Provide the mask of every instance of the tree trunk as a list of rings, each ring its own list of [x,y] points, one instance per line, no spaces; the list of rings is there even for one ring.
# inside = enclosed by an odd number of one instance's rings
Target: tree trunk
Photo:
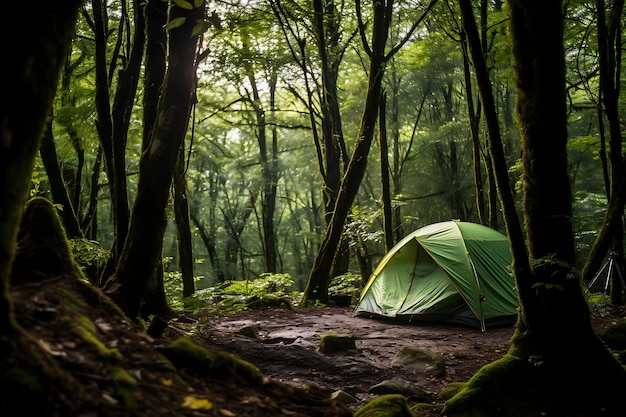
[[[347,166],[347,153],[344,139],[337,84],[343,53],[339,50],[341,47],[338,42],[341,38],[339,21],[340,17],[336,6],[333,1],[324,2],[320,0],[313,0],[314,14],[314,32],[321,68],[322,85],[320,94],[321,98],[321,107],[322,143],[320,153],[324,155],[319,167],[323,184],[324,222],[326,228],[331,223],[341,183],[341,178]],[[350,251],[348,243],[345,239],[341,239],[329,270],[330,278],[341,275],[348,271]]]
[[[207,230],[203,223],[199,219],[195,211],[193,208],[190,212],[191,219],[198,231],[208,253],[210,262],[217,281],[221,283],[225,282],[226,279],[223,272],[220,260],[218,256],[215,241],[214,231],[210,230]]]
[[[465,39],[462,40],[463,60],[463,65],[465,85],[465,90],[472,143],[472,148],[475,194],[477,212],[477,216],[480,224],[487,225],[487,220],[485,198],[483,179],[482,161],[482,149],[480,141],[480,120],[481,104],[479,99],[475,109],[474,103],[471,72],[470,65],[470,58]]]
[[[602,227],[583,268],[583,278],[585,282],[589,282],[597,272],[610,247],[613,246],[612,254],[616,259],[620,269],[624,263],[623,243],[624,226],[622,220],[625,198],[622,194],[626,193],[624,185],[624,173],[626,165],[623,161],[621,125],[619,110],[621,52],[622,48],[621,35],[622,27],[621,23],[624,1],[620,0],[612,3],[608,11],[608,21],[606,16],[607,10],[604,0],[596,0],[596,6],[598,17],[598,44],[600,68],[600,110],[605,116],[608,124],[609,140],[609,157],[611,165],[609,191],[609,206],[605,215],[605,220]],[[617,302],[621,296],[621,282],[612,287],[619,291],[615,296]],[[619,274],[614,274],[614,278],[619,279]]]
[[[178,162],[175,169],[174,176],[174,211],[178,240],[179,260],[179,264],[181,271],[183,286],[183,297],[189,297],[195,292],[194,273],[194,263],[192,237],[190,225],[189,202],[189,198],[186,181],[185,168],[185,157],[184,146],[179,152]]]
[[[167,202],[175,164],[187,129],[196,78],[196,68],[195,61],[198,36],[192,34],[196,21],[203,18],[204,3],[200,6],[187,10],[175,5],[171,6],[170,15],[171,21],[181,17],[185,23],[170,30],[168,50],[169,54],[169,65],[163,86],[157,119],[150,144],[141,157],[138,188],[128,237],[114,277],[107,285],[107,289],[130,317],[135,318],[139,317],[141,301],[155,267],[161,254],[160,250],[164,232],[163,218]]]
[[[504,203],[507,230],[516,232],[511,238],[514,261],[514,273],[520,297],[519,319],[508,354],[502,359],[481,370],[471,381],[468,387],[446,403],[444,413],[451,416],[468,415],[478,410],[483,417],[509,414],[523,403],[528,415],[537,413],[548,404],[563,415],[612,415],[622,408],[620,394],[626,387],[626,373],[593,332],[588,309],[579,280],[574,271],[574,242],[571,224],[571,199],[567,165],[567,119],[565,103],[565,72],[563,42],[563,14],[560,1],[534,2],[511,0],[511,18],[510,23],[517,92],[517,113],[522,135],[524,194],[523,204],[529,255],[534,264],[527,270],[528,261],[521,252],[522,240],[517,234],[517,227],[506,214],[509,206]],[[477,33],[470,0],[460,0],[461,9],[485,109],[490,109],[492,100],[487,100],[489,85],[480,82],[485,66],[476,49]],[[501,141],[493,143],[492,155],[495,167],[504,162]],[[501,196],[508,183],[501,171],[496,170]],[[557,377],[562,384],[552,384]],[[591,387],[588,381],[595,381]]]
[[[358,134],[353,153],[343,178],[332,214],[331,220],[328,224],[325,235],[315,259],[303,297],[302,304],[306,305],[309,301],[318,300],[324,303],[328,302],[328,288],[331,278],[330,274],[332,266],[342,235],[345,221],[350,211],[366,169],[369,152],[374,135],[381,90],[382,79],[384,74],[384,65],[388,57],[385,56],[385,45],[387,40],[389,23],[393,1],[386,2],[375,1],[373,5],[374,15],[372,33],[373,37],[370,58],[368,85],[364,108]]]
[[[52,120],[50,120],[47,125],[39,152],[47,174],[54,202],[61,205],[62,209],[60,215],[68,237],[82,237],[83,235],[69,194],[64,182],[61,170],[59,164],[52,129]]]
[[[2,125],[0,132],[0,333],[0,370],[0,383],[3,388],[3,403],[7,410],[19,410],[26,415],[42,415],[54,409],[61,414],[71,415],[71,405],[58,403],[58,398],[72,398],[72,382],[36,341],[36,335],[27,335],[15,321],[13,303],[9,295],[9,278],[17,247],[16,239],[29,192],[34,164],[51,110],[61,72],[70,48],[79,9],[83,1],[72,0],[60,3],[44,2],[28,9],[28,26],[23,20],[15,18],[5,18],[0,26],[0,36],[3,40],[2,53],[5,64],[0,82],[0,118]],[[8,371],[19,369],[31,382],[49,380],[49,384],[33,383],[15,384],[15,372]]]
[[[380,102],[379,111],[379,138],[380,146],[381,168],[382,195],[383,215],[383,225],[385,245],[386,250],[389,251],[394,245],[392,217],[392,204],[390,192],[389,164],[388,149],[386,130],[386,92],[383,92]]]

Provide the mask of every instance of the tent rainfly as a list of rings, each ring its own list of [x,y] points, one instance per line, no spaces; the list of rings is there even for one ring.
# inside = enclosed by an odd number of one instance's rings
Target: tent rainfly
[[[483,331],[489,326],[512,324],[517,316],[518,299],[510,269],[512,260],[508,238],[501,233],[485,226],[468,222],[448,221],[425,226],[408,235],[388,252],[374,271],[362,292],[354,311],[354,315],[452,323],[480,327]]]

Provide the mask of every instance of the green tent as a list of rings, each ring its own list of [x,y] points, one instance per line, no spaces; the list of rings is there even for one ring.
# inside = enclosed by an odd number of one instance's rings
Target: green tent
[[[483,330],[489,325],[500,325],[513,323],[517,313],[518,299],[510,269],[512,261],[508,238],[499,232],[481,225],[467,222],[448,221],[425,226],[408,235],[388,252],[374,271],[362,292],[355,310],[355,315],[454,323],[479,327]]]

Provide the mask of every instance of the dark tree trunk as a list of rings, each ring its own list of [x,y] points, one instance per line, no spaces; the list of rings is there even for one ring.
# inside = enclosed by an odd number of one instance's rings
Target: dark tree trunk
[[[309,301],[318,300],[324,303],[328,302],[328,288],[331,278],[330,274],[332,266],[342,235],[345,221],[350,211],[366,169],[369,152],[374,135],[381,90],[382,79],[384,72],[384,65],[387,59],[385,55],[385,47],[393,2],[389,0],[388,2],[373,2],[374,13],[372,33],[372,44],[370,60],[368,86],[364,109],[353,153],[343,178],[332,214],[331,220],[327,226],[326,232],[315,260],[303,298],[302,302],[305,306]]]
[[[470,60],[468,49],[465,40],[462,40],[463,60],[463,65],[465,85],[465,90],[472,143],[472,149],[474,181],[477,216],[480,224],[488,225],[487,221],[484,186],[483,180],[482,157],[482,149],[480,141],[480,121],[481,103],[479,99],[475,108],[474,104]]]
[[[314,14],[314,33],[320,61],[322,82],[321,91],[322,140],[320,152],[323,156],[319,167],[323,184],[324,224],[327,228],[332,220],[341,183],[341,178],[347,164],[347,153],[344,139],[341,115],[339,106],[337,82],[339,74],[339,67],[342,60],[343,53],[338,42],[341,38],[339,22],[341,18],[334,1],[324,2],[318,0],[313,0]],[[350,251],[347,240],[341,238],[337,252],[331,262],[329,274],[330,278],[344,274],[348,270]]]
[[[168,4],[159,0],[151,0],[146,4],[145,13],[146,41],[145,68],[143,84],[144,88],[143,103],[143,123],[142,152],[149,148],[158,114],[158,106],[166,70],[166,51],[164,46],[167,42],[167,35],[165,29],[167,22],[167,12]],[[155,268],[151,275],[144,298],[144,303],[142,307],[142,313],[145,318],[150,313],[165,320],[175,315],[168,305],[164,290],[164,274],[162,258],[162,246],[159,250],[160,255]]]
[[[160,250],[164,232],[163,218],[167,202],[175,164],[187,129],[196,77],[195,70],[196,45],[199,37],[191,34],[196,21],[203,18],[204,2],[201,6],[187,10],[175,5],[171,6],[170,19],[184,18],[184,25],[169,30],[169,64],[158,109],[158,115],[152,137],[148,147],[141,157],[138,189],[127,241],[125,246],[113,280],[107,285],[108,291],[112,293],[129,317],[134,318],[138,317],[142,298],[161,254]]]
[[[2,125],[0,132],[0,287],[0,370],[0,384],[2,388],[2,402],[4,410],[18,410],[25,415],[44,415],[54,409],[60,414],[71,415],[73,408],[68,400],[64,403],[58,400],[72,398],[75,386],[65,371],[52,360],[50,354],[37,341],[37,335],[28,334],[20,328],[15,319],[13,305],[9,292],[9,279],[17,249],[17,236],[31,185],[34,164],[49,117],[63,66],[69,52],[79,9],[83,1],[73,0],[59,3],[43,2],[22,11],[28,22],[5,13],[0,32],[2,41],[3,75],[0,79],[0,118]],[[15,375],[22,373],[31,383],[16,383]]]
[[[68,237],[74,238],[83,236],[70,196],[63,180],[62,173],[58,161],[57,153],[52,131],[52,121],[50,120],[45,131],[40,149],[40,155],[50,184],[53,200],[56,204],[60,204],[63,208],[60,212],[60,216]]]
[[[208,253],[210,262],[217,281],[221,283],[225,282],[226,278],[222,269],[221,263],[217,253],[215,238],[213,230],[207,230],[203,222],[200,221],[194,209],[190,211],[191,220],[198,230],[198,231]]]
[[[189,297],[195,292],[194,273],[194,263],[192,237],[190,225],[189,200],[185,172],[186,171],[184,146],[180,151],[174,174],[174,213],[178,239],[179,265],[181,270],[183,286],[183,297]]]
[[[626,387],[626,373],[594,333],[578,276],[574,272],[575,251],[571,220],[571,200],[567,161],[567,118],[565,102],[565,71],[563,41],[563,14],[561,1],[528,2],[523,0],[511,0],[510,24],[517,92],[516,108],[522,137],[524,194],[523,204],[529,256],[533,261],[532,267],[522,251],[523,240],[507,213],[509,206],[503,192],[509,181],[499,167],[504,161],[501,141],[494,141],[491,148],[508,231],[512,244],[515,278],[520,297],[519,319],[508,354],[502,359],[479,372],[466,390],[447,402],[443,412],[450,416],[472,414],[472,410],[481,410],[480,415],[506,415],[510,404],[526,404],[530,413],[538,412],[548,402],[563,415],[616,415],[622,408],[620,394]],[[476,47],[478,38],[470,0],[459,0],[485,110],[490,110],[493,99],[488,84],[481,83],[486,67]],[[587,359],[573,370],[571,364],[581,357]],[[490,400],[480,394],[488,385]],[[552,384],[557,377],[563,384]],[[592,387],[587,381],[595,381]]]
[[[111,271],[118,258],[127,236],[130,218],[130,213],[126,181],[126,149],[129,125],[143,58],[145,35],[145,25],[144,8],[139,0],[133,0],[134,30],[130,55],[123,71],[118,71],[117,89],[111,106],[110,83],[112,73],[107,73],[107,41],[108,19],[105,8],[100,0],[92,0],[94,14],[96,54],[96,105],[98,116],[97,126],[100,140],[104,149],[105,163],[111,197],[115,234],[112,255],[107,271]],[[124,26],[121,22],[126,22],[128,11],[123,6],[118,37],[122,35]],[[110,68],[114,68],[116,58],[110,64]],[[130,26],[125,29],[131,31]],[[119,55],[114,53],[114,57]]]
[[[90,183],[89,196],[87,204],[87,208],[81,223],[81,228],[85,233],[85,237],[95,240],[97,235],[97,215],[96,217],[97,209],[97,200],[99,192],[99,181],[101,170],[102,159],[103,157],[102,146],[99,146],[94,159],[94,163],[90,179]]]
[[[383,225],[385,245],[386,250],[389,251],[394,245],[392,217],[392,204],[390,190],[389,165],[388,148],[386,130],[386,92],[383,92],[380,102],[379,115],[379,134],[381,165],[382,197],[383,209]]]
[[[0,143],[2,147],[0,154],[0,274],[2,289],[0,296],[0,334],[7,335],[15,333],[15,324],[8,292],[8,279],[16,248],[16,238],[25,203],[29,195],[33,166],[50,113],[60,74],[68,54],[81,1],[72,0],[61,4],[43,3],[29,11],[28,19],[32,27],[17,19],[5,19],[5,24],[0,26],[1,39],[12,40],[3,44],[3,57],[12,64],[4,67],[4,75],[0,81],[1,88],[0,101],[0,117],[3,127],[0,133]]]
[[[604,0],[596,0],[596,5],[598,20],[598,44],[600,68],[600,109],[606,118],[608,125],[609,140],[610,182],[607,187],[609,200],[609,204],[602,227],[583,268],[583,279],[588,283],[597,272],[610,249],[622,274],[624,262],[623,243],[624,227],[622,219],[626,192],[624,174],[626,170],[626,165],[623,161],[621,123],[619,111],[619,105],[622,46],[621,34],[622,30],[622,14],[624,6],[624,0],[612,2],[608,10]],[[611,287],[616,291],[613,301],[621,305],[621,295],[622,283],[619,282]],[[612,277],[620,281],[619,274],[614,274]],[[604,126],[600,115],[600,125]]]

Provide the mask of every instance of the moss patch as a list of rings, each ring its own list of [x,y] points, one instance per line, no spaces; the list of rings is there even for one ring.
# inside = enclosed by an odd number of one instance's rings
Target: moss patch
[[[169,347],[163,348],[162,352],[171,362],[177,369],[185,369],[189,372],[202,376],[210,376],[217,378],[224,379],[230,377],[236,377],[245,381],[251,384],[259,384],[265,382],[267,379],[263,373],[256,367],[248,362],[234,355],[220,351],[211,351],[199,345],[191,339],[184,337],[180,337],[172,342]]]
[[[354,335],[350,334],[338,334],[330,333],[322,336],[320,342],[320,351],[323,353],[333,353],[342,352],[353,349],[356,349],[356,345]]]
[[[383,395],[370,401],[364,406],[355,412],[354,417],[412,417],[413,415],[409,408],[407,400],[404,396],[397,394],[389,394],[387,395]]]

